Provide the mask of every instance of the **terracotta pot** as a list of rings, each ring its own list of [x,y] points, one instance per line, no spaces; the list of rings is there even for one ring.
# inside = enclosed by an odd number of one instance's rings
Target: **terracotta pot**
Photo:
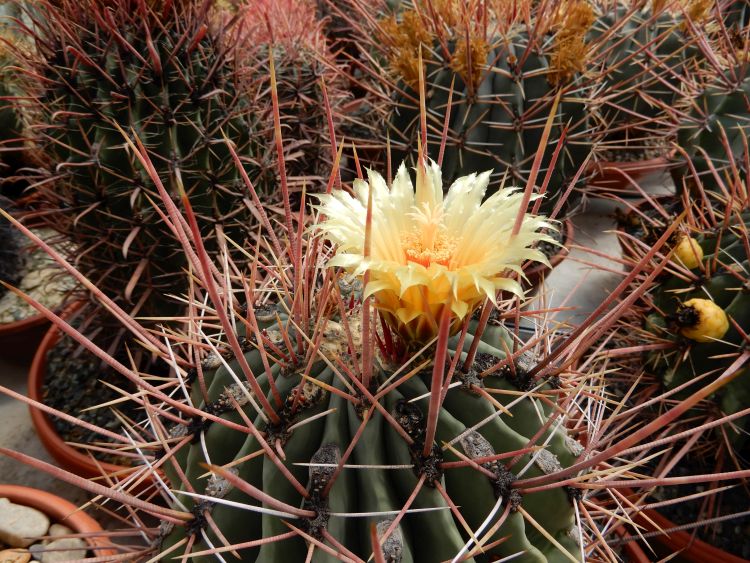
[[[589,186],[603,191],[616,192],[626,192],[621,195],[630,194],[634,197],[641,197],[634,190],[628,178],[636,182],[653,173],[664,171],[670,167],[670,161],[667,155],[646,160],[639,161],[607,162],[603,161],[592,164],[590,170],[593,175],[589,181]]]
[[[14,362],[25,362],[34,354],[45,334],[49,329],[50,324],[47,318],[42,315],[34,315],[25,319],[10,323],[0,324],[0,350],[3,357]]]
[[[637,542],[638,541],[629,541],[622,544],[622,552],[626,557],[623,563],[651,563],[651,559]],[[621,526],[616,532],[618,536],[623,537],[626,535],[625,531]]]
[[[103,462],[95,463],[89,455],[65,443],[56,430],[48,415],[36,408],[30,406],[30,412],[33,424],[40,440],[52,457],[59,462],[62,467],[73,473],[85,478],[100,477],[103,471],[109,474],[116,473],[122,476],[129,471],[137,469]],[[42,390],[47,370],[47,352],[53,347],[60,337],[60,331],[54,326],[48,330],[37,350],[29,372],[28,383],[28,397],[43,404],[43,395]]]
[[[647,517],[638,517],[638,523],[645,527],[649,532],[664,532],[650,537],[649,541],[655,551],[668,555],[679,553],[675,561],[695,563],[749,563],[746,559],[731,554],[709,544],[692,535],[692,530],[668,531],[678,526],[658,511],[646,509],[642,514]],[[649,522],[647,518],[651,519],[653,523]]]
[[[13,503],[36,509],[44,513],[53,521],[65,525],[76,533],[83,534],[97,534],[85,539],[96,556],[111,556],[117,553],[97,521],[83,511],[79,511],[77,506],[62,498],[41,490],[28,487],[12,485],[0,485],[0,498],[7,498]]]
[[[571,220],[565,219],[562,226],[563,234],[563,245],[556,254],[549,259],[550,263],[550,267],[540,263],[534,262],[527,263],[523,268],[528,281],[521,284],[526,288],[536,288],[542,281],[543,276],[546,276],[551,270],[562,262],[567,256],[569,252],[569,245],[573,242],[574,230],[573,224]]]
[[[651,548],[663,557],[672,556],[679,553],[673,560],[677,562],[702,563],[750,563],[746,559],[730,554],[703,541],[692,535],[692,530],[672,530],[678,526],[658,511],[653,509],[645,509],[633,516],[635,522],[642,527],[644,532],[656,532],[647,539]],[[634,501],[638,496],[632,489],[622,489],[621,492]]]

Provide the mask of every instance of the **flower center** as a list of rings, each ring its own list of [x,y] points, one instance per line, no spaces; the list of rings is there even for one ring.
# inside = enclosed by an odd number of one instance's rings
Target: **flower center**
[[[406,258],[407,262],[416,262],[428,268],[433,262],[447,267],[451,259],[456,246],[456,242],[450,239],[443,233],[431,233],[431,236],[427,237],[422,232],[412,231],[402,235],[401,242]]]

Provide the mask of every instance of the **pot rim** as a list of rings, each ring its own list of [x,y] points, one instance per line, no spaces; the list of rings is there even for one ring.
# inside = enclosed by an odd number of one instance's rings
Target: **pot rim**
[[[80,510],[78,506],[63,498],[43,490],[19,485],[0,484],[0,497],[8,498],[11,502],[39,510],[47,515],[51,519],[69,527],[76,533],[93,535],[85,538],[90,550],[95,551],[96,557],[116,555],[118,550],[113,549],[111,543],[106,536],[106,532],[94,518]],[[93,534],[101,532],[98,536]]]
[[[34,427],[40,440],[48,452],[64,467],[71,469],[77,475],[88,478],[99,477],[104,473],[122,476],[139,469],[138,467],[129,467],[98,461],[64,442],[55,429],[47,414],[33,405],[29,405],[30,413]],[[46,333],[35,353],[28,375],[28,394],[29,398],[39,403],[43,403],[42,388],[46,374],[47,361],[46,356],[49,349],[56,343],[60,336],[60,329],[53,324]]]
[[[43,314],[36,314],[17,321],[15,321],[8,323],[0,323],[0,338],[30,329],[47,324],[48,320]]]

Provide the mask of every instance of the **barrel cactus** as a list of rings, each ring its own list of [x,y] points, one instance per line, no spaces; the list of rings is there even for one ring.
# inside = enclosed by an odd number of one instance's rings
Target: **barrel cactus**
[[[587,108],[589,90],[581,75],[588,54],[584,36],[594,14],[585,2],[575,2],[565,16],[549,8],[536,7],[531,21],[515,17],[500,4],[483,1],[475,5],[456,2],[402,2],[398,13],[394,15],[384,9],[382,17],[373,23],[372,7],[358,0],[349,0],[354,19],[369,28],[360,32],[363,47],[368,53],[370,79],[390,92],[390,120],[388,134],[394,163],[410,155],[420,135],[419,80],[419,51],[424,59],[428,151],[433,158],[438,158],[447,114],[449,95],[452,91],[444,154],[441,163],[447,182],[476,170],[493,170],[489,189],[498,189],[503,182],[524,185],[529,178],[548,118],[553,122],[535,183],[540,186],[550,172],[544,210],[550,212],[586,159],[593,143]],[[553,161],[554,149],[560,144],[561,151]]]
[[[190,527],[175,527],[162,539],[162,551],[193,535],[192,550],[201,551],[226,541],[231,545],[286,535],[295,525],[302,533],[240,552],[242,561],[303,560],[313,541],[331,546],[339,553],[353,553],[364,560],[372,551],[370,527],[377,529],[386,561],[442,562],[462,553],[473,552],[472,561],[488,561],[524,551],[527,561],[564,561],[578,558],[573,499],[563,487],[522,496],[513,486],[517,471],[526,466],[525,476],[539,476],[571,464],[582,449],[561,427],[546,431],[542,423],[551,413],[550,407],[527,395],[520,401],[512,400],[528,389],[509,376],[480,374],[507,357],[502,350],[514,346],[506,329],[490,326],[482,336],[481,350],[467,372],[455,376],[462,385],[448,391],[438,415],[436,436],[424,455],[431,370],[421,372],[379,397],[380,409],[362,395],[355,401],[348,400],[350,389],[324,361],[316,361],[310,370],[294,370],[275,365],[271,370],[282,405],[277,422],[271,422],[251,405],[253,394],[244,381],[236,382],[240,367],[237,359],[215,368],[216,357],[204,362],[203,375],[209,393],[204,401],[195,385],[192,401],[206,412],[241,425],[243,419],[236,406],[256,425],[258,436],[248,435],[206,419],[174,425],[170,439],[190,442],[173,455],[183,474],[167,470],[171,483],[181,483],[176,497],[197,516]],[[476,531],[498,503],[510,512],[504,523],[491,533],[482,534],[483,554],[474,546],[462,549],[469,539],[465,525]],[[329,321],[321,348],[346,353],[347,337],[340,323]],[[295,509],[289,514],[243,510],[242,505],[255,504],[243,481],[271,497],[262,507],[279,510],[280,502]],[[244,358],[254,373],[264,374],[262,357],[251,338]],[[388,366],[373,375],[369,394],[387,386],[398,366]],[[525,448],[533,438],[547,446],[541,452],[520,454],[511,469],[499,460]],[[408,514],[384,536],[416,486],[419,491],[411,506],[428,511]],[[277,338],[289,325],[278,326],[275,320],[260,324],[264,337]],[[557,545],[524,520],[519,505],[549,533]],[[268,376],[260,375],[257,380],[269,403],[274,401]],[[333,561],[337,558],[322,548],[315,550],[314,561]],[[494,396],[504,405],[514,402],[502,418],[488,396]],[[528,366],[525,357],[512,367],[521,381]],[[283,457],[274,453],[241,461],[267,447],[283,452]],[[208,463],[220,467],[210,479],[201,478]],[[456,518],[451,512],[444,493],[461,509]],[[546,384],[536,390],[547,398],[552,388]],[[221,540],[208,523],[209,516],[225,539]],[[294,476],[290,480],[279,471],[279,462]],[[335,469],[345,455],[348,466],[338,473]],[[479,471],[461,460],[478,459]],[[276,341],[283,355],[289,355],[281,340]],[[179,491],[188,491],[200,496],[181,497]],[[469,334],[464,346],[468,350],[472,338]],[[507,535],[507,541],[488,547]]]
[[[36,46],[26,62],[31,75],[38,77],[30,93],[35,99],[33,132],[47,159],[49,178],[37,185],[38,197],[50,211],[43,216],[50,226],[71,241],[71,261],[104,292],[139,315],[155,317],[176,312],[166,295],[186,290],[182,268],[188,266],[175,230],[161,219],[165,211],[154,182],[127,142],[138,138],[146,148],[161,183],[175,199],[184,189],[200,219],[200,232],[212,254],[225,247],[224,236],[241,243],[254,222],[249,195],[233,157],[227,139],[253,179],[260,184],[265,171],[264,154],[255,150],[253,137],[258,128],[257,103],[239,78],[234,56],[238,38],[235,24],[214,21],[210,2],[191,0],[183,2],[126,0],[114,3],[97,0],[65,0],[37,3],[29,15],[35,25],[27,30]]]
[[[724,208],[715,204],[713,220],[707,215],[692,223],[695,227],[681,231],[669,240],[670,263],[651,289],[642,311],[644,331],[637,337],[657,348],[647,354],[647,370],[658,377],[668,391],[679,389],[677,397],[684,396],[709,383],[730,369],[738,369],[739,375],[710,397],[703,407],[709,417],[715,417],[717,412],[729,415],[750,407],[749,375],[745,362],[736,363],[743,353],[750,327],[750,265],[748,251],[748,227],[750,223],[750,206],[735,200]],[[747,417],[742,417],[725,430],[731,444],[738,445],[746,441]],[[660,219],[673,221],[675,216],[665,213]]]
[[[723,75],[716,75],[690,102],[679,128],[677,141],[681,149],[681,166],[676,167],[673,176],[678,189],[685,188],[695,195],[698,182],[707,191],[722,191],[719,186],[732,184],[735,170],[739,170],[743,177],[747,177],[746,163],[747,139],[750,128],[750,80],[744,64],[737,66]]]
[[[517,346],[510,332],[497,322],[487,326],[470,316],[483,301],[500,290],[521,291],[518,283],[498,272],[516,269],[525,258],[541,258],[530,246],[546,224],[541,218],[526,214],[514,240],[507,242],[524,196],[506,187],[480,205],[489,181],[489,173],[460,178],[443,198],[440,169],[433,163],[419,165],[415,192],[405,166],[401,165],[390,189],[376,172],[355,184],[355,198],[343,191],[321,196],[322,232],[338,245],[337,257],[328,262],[369,281],[366,285],[323,283],[309,321],[300,324],[292,299],[266,307],[250,306],[236,318],[243,319],[242,358],[233,357],[234,348],[224,343],[189,374],[192,385],[189,402],[203,413],[171,422],[158,459],[175,491],[175,506],[195,515],[186,526],[164,526],[159,547],[163,555],[187,553],[201,562],[212,559],[206,552],[223,545],[237,547],[242,561],[312,561],[365,560],[374,550],[371,533],[379,539],[379,560],[439,562],[465,556],[469,561],[489,561],[523,552],[527,561],[580,561],[574,505],[578,494],[565,485],[523,495],[514,486],[518,472],[526,478],[548,476],[573,464],[584,448],[560,424],[549,424],[565,406],[571,386],[559,377],[534,379],[535,355],[530,351],[510,358]],[[384,319],[379,352],[373,350],[368,294]],[[371,262],[363,258],[361,243],[372,221]],[[464,364],[448,386],[448,367],[452,354]],[[314,330],[302,339],[313,348],[296,346],[304,325]],[[326,301],[346,304],[327,313]],[[254,425],[249,434],[229,425]],[[418,216],[415,222],[406,221],[409,208]],[[413,356],[417,369],[402,363]],[[372,217],[366,218],[371,189]],[[444,292],[450,279],[455,291]],[[240,373],[258,374],[247,381]],[[489,516],[496,525],[482,525]]]
[[[605,134],[598,152],[603,160],[642,160],[666,155],[670,148],[672,125],[670,109],[684,97],[682,85],[695,70],[698,63],[700,50],[695,46],[695,39],[686,26],[683,10],[662,2],[638,2],[633,4],[613,3],[603,6],[588,36],[593,52],[591,56],[592,71],[596,77],[598,110],[596,115]]]
[[[291,191],[320,191],[325,185],[333,166],[332,142],[329,127],[329,118],[334,131],[339,131],[350,118],[343,107],[350,98],[342,73],[337,71],[337,62],[323,32],[324,21],[316,17],[316,4],[314,0],[259,0],[242,6],[241,13],[244,37],[242,54],[243,73],[249,81],[261,81],[265,88],[270,88],[268,68],[270,59],[273,58],[281,128],[285,146],[285,169]],[[281,201],[281,190],[272,190],[267,186],[261,186],[266,194],[263,201],[277,203]],[[269,127],[267,147],[274,147],[273,127]]]

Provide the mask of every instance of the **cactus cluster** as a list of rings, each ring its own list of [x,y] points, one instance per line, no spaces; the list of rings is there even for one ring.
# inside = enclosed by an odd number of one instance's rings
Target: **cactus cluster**
[[[135,531],[113,560],[405,563],[528,561],[534,563],[618,561],[617,545],[643,533],[645,490],[676,483],[667,475],[697,440],[722,442],[733,455],[748,444],[750,308],[750,201],[745,183],[749,84],[739,48],[745,7],[720,0],[714,8],[726,21],[708,22],[713,7],[703,0],[663,2],[391,0],[42,0],[27,8],[25,33],[35,44],[19,64],[28,70],[31,132],[47,159],[37,183],[40,217],[73,246],[49,253],[89,291],[93,308],[62,319],[37,304],[71,338],[58,348],[70,352],[46,367],[78,370],[78,379],[46,382],[45,412],[81,430],[70,439],[129,467],[92,482],[0,447],[0,451],[86,489]],[[608,267],[617,284],[580,322],[567,303],[551,307],[544,292],[529,300],[521,278],[529,262],[547,263],[541,244],[556,247],[554,214],[567,213],[566,198],[591,173],[591,151],[663,150],[675,138],[694,184],[650,208],[644,203],[625,219],[623,272]],[[108,393],[78,393],[116,409],[114,430],[107,409],[69,415],[65,385],[94,389],[106,378]],[[745,460],[737,455],[735,471],[689,477],[698,484],[748,477]],[[28,236],[45,247],[23,224],[11,219]],[[720,75],[708,69],[727,61]]]

